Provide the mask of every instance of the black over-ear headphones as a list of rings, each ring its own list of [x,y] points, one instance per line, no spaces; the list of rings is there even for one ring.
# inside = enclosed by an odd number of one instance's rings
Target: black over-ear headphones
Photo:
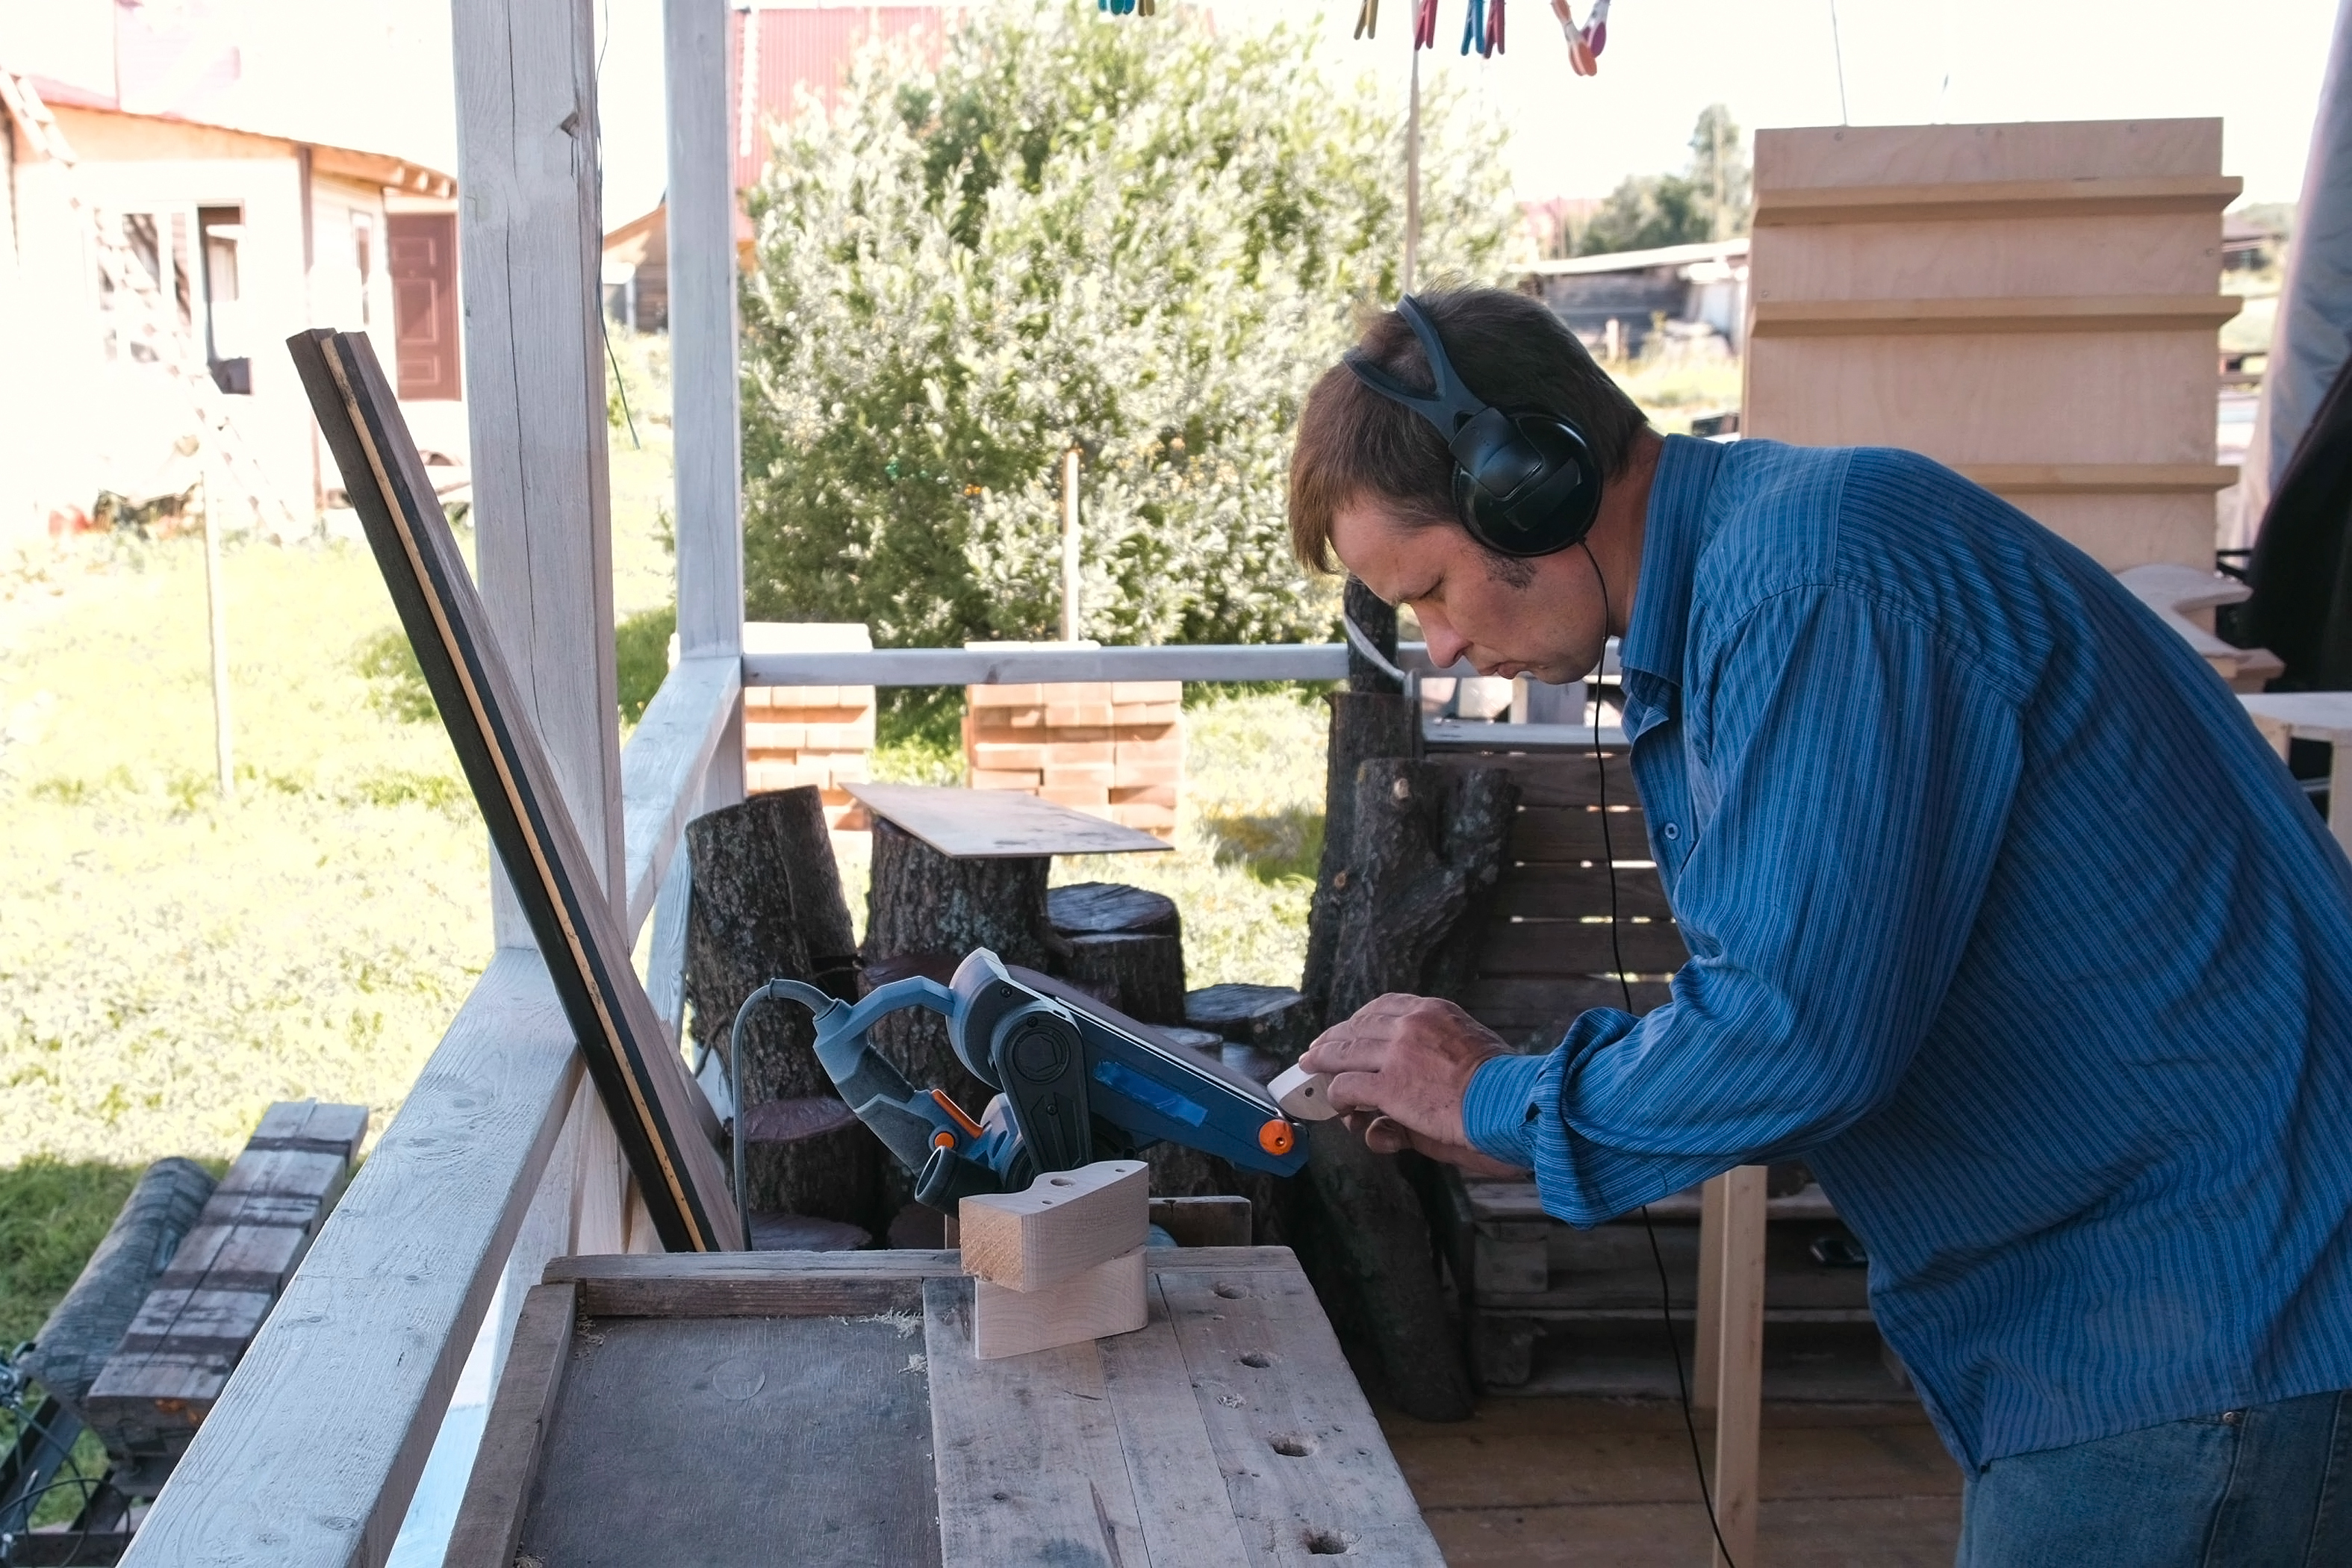
[[[1475,540],[1493,551],[1513,557],[1542,557],[1581,542],[1593,525],[1602,496],[1602,476],[1581,430],[1564,417],[1538,410],[1507,412],[1486,405],[1468,391],[1452,366],[1436,330],[1418,299],[1406,294],[1397,307],[1423,346],[1434,383],[1432,394],[1414,393],[1356,349],[1345,355],[1345,363],[1364,385],[1429,420],[1447,442],[1453,457],[1452,491],[1457,518]]]

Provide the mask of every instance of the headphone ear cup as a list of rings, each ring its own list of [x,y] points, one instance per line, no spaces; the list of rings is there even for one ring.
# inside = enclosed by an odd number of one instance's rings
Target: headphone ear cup
[[[1515,557],[1539,557],[1574,546],[1589,533],[1597,517],[1603,489],[1601,475],[1586,442],[1573,426],[1547,413],[1522,413],[1508,416],[1513,437],[1456,461],[1452,483],[1456,512],[1472,537],[1489,549]],[[1504,479],[1500,490],[1485,481],[1491,476]]]

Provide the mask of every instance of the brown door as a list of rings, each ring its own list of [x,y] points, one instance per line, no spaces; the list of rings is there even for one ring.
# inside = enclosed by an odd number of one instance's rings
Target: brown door
[[[387,216],[387,260],[394,293],[398,395],[404,400],[457,400],[462,396],[458,341],[455,220],[451,214],[396,214]]]

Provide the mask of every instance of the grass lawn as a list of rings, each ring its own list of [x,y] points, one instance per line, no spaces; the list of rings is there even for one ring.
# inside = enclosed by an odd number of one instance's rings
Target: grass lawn
[[[446,741],[383,648],[395,616],[363,545],[233,545],[226,556],[238,798],[215,797],[201,548],[185,538],[148,543],[88,539],[71,554],[0,581],[0,1348],[31,1334],[71,1280],[145,1163],[170,1153],[219,1163],[234,1155],[270,1100],[309,1097],[369,1105],[379,1135],[488,956],[488,845]],[[1060,862],[1056,879],[1117,879],[1168,890],[1183,907],[1192,983],[1297,980],[1320,820],[1324,709],[1284,694],[1198,695],[1189,712],[1188,795],[1176,854]],[[623,617],[668,604],[667,429],[638,408],[642,451],[614,433],[615,605]],[[877,760],[885,770],[942,772],[940,751],[911,731]],[[863,839],[845,835],[845,869],[862,924]]]

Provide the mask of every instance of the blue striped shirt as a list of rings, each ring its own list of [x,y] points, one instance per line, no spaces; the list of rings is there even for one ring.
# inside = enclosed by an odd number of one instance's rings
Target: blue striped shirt
[[[1971,1465],[2249,1404],[2352,1385],[2352,868],[2218,676],[2093,561],[1996,498],[1927,459],[1902,452],[1675,439],[1660,457],[1623,659],[1626,730],[1653,852],[1690,955],[1664,1005],[1643,1017],[1590,1010],[1549,1055],[1494,1058],[1474,1076],[1465,1118],[1478,1148],[1534,1171],[1546,1209],[1574,1225],[1595,1225],[1738,1164],[1803,1156],[1869,1250],[1872,1305],[1955,1456]]]

